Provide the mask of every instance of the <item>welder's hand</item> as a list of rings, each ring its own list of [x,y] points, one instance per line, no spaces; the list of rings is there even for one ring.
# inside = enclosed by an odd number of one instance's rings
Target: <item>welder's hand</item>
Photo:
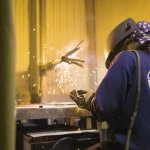
[[[91,98],[93,94],[93,92],[92,91],[88,92],[83,90],[77,90],[79,91],[74,90],[72,91],[71,91],[69,96],[70,96],[71,99],[75,102],[77,102],[75,103],[79,106],[78,107],[89,110],[90,112],[90,106]]]

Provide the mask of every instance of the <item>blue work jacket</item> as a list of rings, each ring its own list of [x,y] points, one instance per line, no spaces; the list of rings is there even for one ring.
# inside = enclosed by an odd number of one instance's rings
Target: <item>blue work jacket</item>
[[[115,137],[120,143],[125,144],[127,132],[131,119],[131,114],[132,114],[136,96],[137,76],[137,59],[135,53],[132,51],[124,51],[119,54],[117,59],[109,69],[106,75],[99,86],[96,92],[96,102],[98,109],[109,124],[110,128],[113,132]],[[141,50],[138,51],[140,56],[141,64],[141,81],[140,102],[137,117],[134,126],[130,143],[130,150],[150,150],[150,54],[147,53]]]

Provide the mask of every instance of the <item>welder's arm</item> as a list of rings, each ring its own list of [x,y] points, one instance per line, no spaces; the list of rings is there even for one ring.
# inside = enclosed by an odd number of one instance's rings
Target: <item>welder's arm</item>
[[[77,90],[79,91],[74,90],[72,91],[71,91],[69,96],[70,96],[73,101],[77,103],[75,104],[79,105],[77,106],[83,109],[87,109],[89,112],[90,110],[93,115],[94,116],[95,116],[98,121],[104,121],[105,119],[104,115],[99,111],[97,106],[96,101],[95,93],[91,91]]]

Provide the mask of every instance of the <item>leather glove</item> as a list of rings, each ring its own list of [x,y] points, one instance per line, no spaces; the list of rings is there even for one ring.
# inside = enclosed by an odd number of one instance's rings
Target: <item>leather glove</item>
[[[71,99],[75,102],[77,102],[75,103],[79,106],[78,107],[89,110],[90,112],[91,105],[91,101],[94,95],[95,94],[91,91],[77,90],[78,91],[74,90],[72,91],[71,91],[69,96],[70,96]]]

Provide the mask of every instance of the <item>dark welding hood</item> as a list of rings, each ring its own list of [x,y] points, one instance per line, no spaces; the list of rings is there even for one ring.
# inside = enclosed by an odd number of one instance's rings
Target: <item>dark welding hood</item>
[[[119,52],[123,50],[122,48],[121,50],[121,48],[123,44],[126,40],[126,39],[130,37],[133,32],[138,29],[138,28],[134,20],[130,18],[127,19],[119,24],[117,27],[112,30],[107,39],[106,44],[106,51],[108,55],[107,60],[106,58],[106,62],[105,64],[107,69],[108,69],[113,59]]]

